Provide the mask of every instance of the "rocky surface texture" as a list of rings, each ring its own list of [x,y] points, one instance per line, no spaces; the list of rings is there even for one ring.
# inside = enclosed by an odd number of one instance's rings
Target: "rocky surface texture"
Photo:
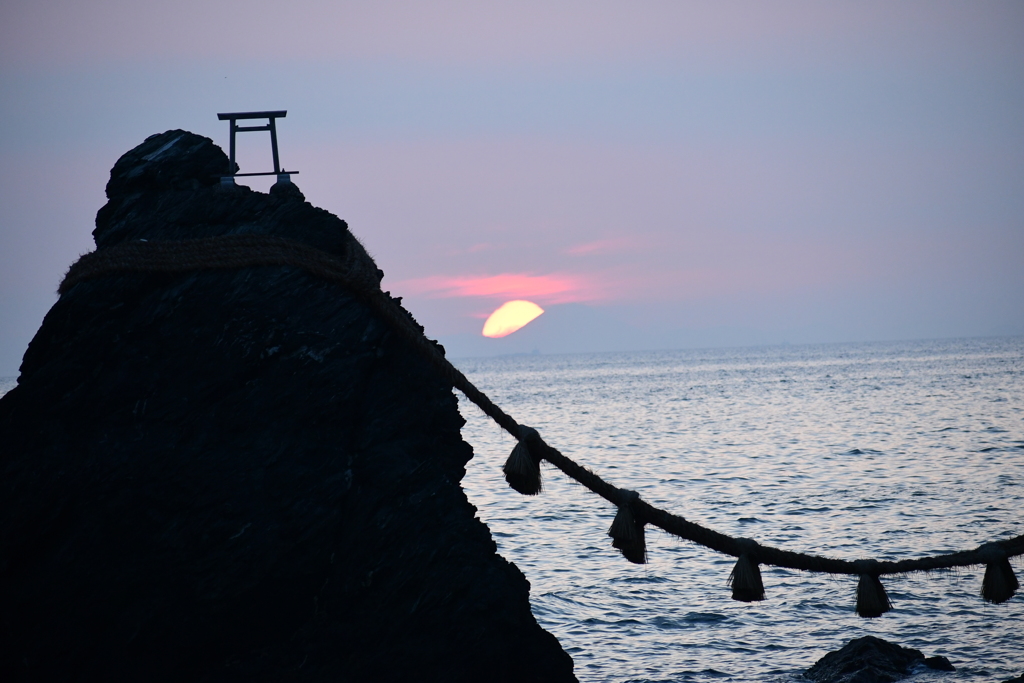
[[[804,672],[804,676],[818,683],[890,683],[907,677],[915,673],[928,670],[951,671],[956,670],[945,657],[937,656],[926,658],[919,650],[903,647],[872,636],[853,639],[840,650],[829,653]]]
[[[110,274],[75,285],[56,302],[24,356],[19,385],[0,400],[0,680],[124,681],[573,681],[572,661],[530,614],[528,582],[516,567],[496,555],[494,542],[459,485],[472,448],[460,438],[462,422],[451,387],[348,290],[287,266],[165,274]],[[179,130],[152,137],[116,162],[93,236],[100,250],[125,240],[160,240],[247,233],[285,236],[334,253],[353,238],[343,221],[306,203],[295,185],[278,184],[269,194],[218,186],[228,158],[210,140]]]

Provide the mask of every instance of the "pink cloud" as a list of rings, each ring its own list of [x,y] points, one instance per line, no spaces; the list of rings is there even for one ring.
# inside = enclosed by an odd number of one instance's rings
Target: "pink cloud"
[[[565,303],[596,300],[603,298],[601,291],[586,278],[565,274],[537,275],[526,273],[506,273],[492,276],[434,276],[407,280],[394,284],[393,289],[434,298],[473,297],[512,299],[516,298],[535,299],[548,303]]]
[[[583,255],[600,254],[620,252],[629,248],[634,245],[631,240],[627,238],[615,238],[613,239],[600,240],[577,245],[566,249],[565,253],[571,255]]]

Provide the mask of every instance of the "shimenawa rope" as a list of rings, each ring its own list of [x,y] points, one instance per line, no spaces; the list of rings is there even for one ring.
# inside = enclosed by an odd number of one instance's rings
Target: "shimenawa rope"
[[[859,576],[856,610],[862,617],[876,617],[892,608],[879,576],[985,564],[981,595],[987,601],[999,604],[1010,599],[1020,586],[1008,558],[1024,554],[1024,534],[1007,540],[986,543],[973,550],[895,561],[862,560],[850,561],[787,551],[759,544],[756,540],[725,535],[648,504],[636,492],[617,488],[546,443],[534,429],[517,423],[455,368],[404,311],[381,289],[371,260],[354,237],[349,240],[343,258],[293,240],[265,235],[231,235],[175,241],[128,241],[84,255],[70,267],[57,292],[64,294],[83,280],[118,272],[175,272],[267,266],[294,266],[315,276],[351,288],[423,354],[462,393],[518,441],[503,469],[508,485],[525,496],[542,492],[540,463],[543,459],[618,508],[609,532],[615,546],[629,561],[642,564],[647,560],[644,527],[649,524],[720,553],[739,558],[730,577],[734,599],[747,602],[763,600],[765,595],[759,564],[805,571]]]

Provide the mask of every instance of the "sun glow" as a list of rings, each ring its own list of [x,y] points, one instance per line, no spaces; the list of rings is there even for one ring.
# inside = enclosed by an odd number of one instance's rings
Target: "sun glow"
[[[543,309],[535,303],[523,300],[516,300],[507,302],[494,311],[485,322],[482,333],[484,337],[497,338],[504,337],[520,329],[544,313]]]

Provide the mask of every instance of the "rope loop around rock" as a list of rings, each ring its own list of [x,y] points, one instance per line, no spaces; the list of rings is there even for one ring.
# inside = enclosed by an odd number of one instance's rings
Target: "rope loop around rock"
[[[985,543],[973,550],[895,561],[864,559],[850,561],[782,550],[748,539],[728,536],[648,504],[634,491],[619,489],[547,444],[533,428],[520,425],[487,397],[445,358],[437,343],[429,340],[406,312],[380,289],[376,271],[371,272],[372,261],[354,237],[349,240],[345,255],[331,254],[294,240],[264,235],[232,235],[176,241],[128,241],[85,255],[72,265],[57,291],[63,295],[84,280],[120,272],[175,272],[267,266],[290,266],[300,268],[314,276],[348,287],[363,299],[426,358],[454,386],[525,448],[517,464],[526,470],[543,459],[620,510],[620,521],[615,532],[623,534],[616,544],[630,547],[623,551],[632,562],[647,561],[642,529],[646,523],[713,550],[743,560],[736,565],[747,573],[755,572],[758,564],[822,573],[861,576],[860,601],[871,589],[877,591],[876,604],[864,609],[867,617],[887,610],[888,600],[877,577],[901,573],[987,565],[984,597],[991,602],[1002,602],[1013,595],[1019,585],[1007,558],[1024,555],[1024,534],[1005,540]],[[752,588],[743,588],[744,599],[763,599],[763,587],[758,598],[760,575],[756,574]],[[540,492],[539,466],[534,487],[521,491],[532,495]],[[638,528],[639,540],[632,534]]]

